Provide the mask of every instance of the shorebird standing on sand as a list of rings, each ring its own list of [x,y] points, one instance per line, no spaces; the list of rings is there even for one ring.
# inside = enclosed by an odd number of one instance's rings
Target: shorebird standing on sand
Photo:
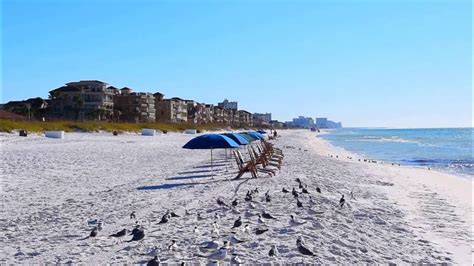
[[[90,231],[89,238],[93,238],[97,236],[98,232],[98,228],[96,227],[95,226],[91,232]]]
[[[160,260],[159,260],[158,256],[155,256],[152,260],[148,261],[146,265],[149,266],[158,266],[160,264]]]
[[[236,221],[235,221],[233,226],[232,229],[239,227],[242,225],[242,220],[240,215]]]
[[[132,211],[131,215],[130,213],[130,219],[136,219],[136,215],[135,211]]]
[[[345,202],[344,196],[343,194],[339,202],[340,209],[341,208],[344,206]]]
[[[145,236],[145,232],[143,228],[139,227],[136,227],[132,232],[133,235],[131,240],[125,242],[141,241]]]
[[[310,256],[314,256],[315,255],[314,252],[313,252],[306,247],[304,245],[301,237],[298,237],[297,241],[296,242],[297,247],[299,252],[304,255]]]
[[[278,256],[278,251],[276,247],[277,246],[273,244],[272,246],[271,244],[271,248],[268,254],[270,257],[274,257]]]

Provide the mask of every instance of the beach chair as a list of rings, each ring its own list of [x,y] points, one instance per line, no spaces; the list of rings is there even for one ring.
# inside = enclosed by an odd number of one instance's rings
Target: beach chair
[[[268,162],[272,162],[278,164],[278,168],[280,169],[280,165],[282,164],[283,156],[281,156],[277,154],[275,154],[272,150],[266,149],[257,145],[256,148],[257,148],[259,153],[266,157],[266,159]],[[255,150],[254,152],[256,153]]]
[[[258,177],[256,168],[253,162],[251,161],[245,162],[242,157],[239,151],[238,150],[234,150],[233,152],[239,171],[237,175],[234,179],[239,179],[244,173],[249,172],[251,173],[252,177],[256,178]]]
[[[269,166],[272,166],[278,168],[278,170],[281,170],[281,161],[276,159],[272,159],[271,155],[264,153],[266,152],[262,152],[258,153],[254,148],[255,147],[249,147],[249,153],[254,155],[253,156],[257,164],[263,164],[261,165],[265,168]]]
[[[276,174],[276,169],[272,169],[266,167],[270,166],[274,166],[276,167],[277,165],[272,164],[268,162],[264,156],[261,156],[255,152],[252,148],[249,148],[249,154],[251,159],[257,167],[257,170],[264,173],[275,176],[274,175]],[[258,165],[262,165],[262,167],[258,167]]]

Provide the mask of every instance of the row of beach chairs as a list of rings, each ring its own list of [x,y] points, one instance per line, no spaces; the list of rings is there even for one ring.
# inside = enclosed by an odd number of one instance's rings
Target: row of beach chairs
[[[248,151],[248,158],[246,161],[240,150],[234,150],[233,152],[239,171],[235,179],[242,177],[242,175],[248,172],[253,176],[251,177],[257,178],[259,173],[266,174],[270,176],[274,176],[278,170],[281,170],[281,166],[284,156],[282,150],[274,147],[272,143],[263,140],[256,144],[250,145],[247,147]]]

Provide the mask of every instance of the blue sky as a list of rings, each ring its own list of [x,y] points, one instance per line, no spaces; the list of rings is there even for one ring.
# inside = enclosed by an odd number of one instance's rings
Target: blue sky
[[[255,112],[272,112],[275,119],[288,120],[298,115],[328,117],[350,126],[417,127],[455,127],[472,125],[472,7],[470,1],[245,1],[177,1],[45,0],[4,0],[2,8],[2,102],[37,96],[47,97],[48,91],[71,81],[85,79],[99,79],[118,87],[129,86],[137,91],[162,92],[167,97],[181,97],[213,104],[225,98],[239,101],[240,108]]]

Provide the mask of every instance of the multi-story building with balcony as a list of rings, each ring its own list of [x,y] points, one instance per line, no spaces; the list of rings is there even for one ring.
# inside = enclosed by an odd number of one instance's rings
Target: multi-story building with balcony
[[[150,93],[138,92],[134,92],[129,88],[125,87],[120,90],[120,94],[117,94],[114,98],[114,108],[118,113],[119,121],[134,122],[136,123],[141,122],[155,122],[155,116],[156,112],[155,107],[155,99],[154,95]]]

